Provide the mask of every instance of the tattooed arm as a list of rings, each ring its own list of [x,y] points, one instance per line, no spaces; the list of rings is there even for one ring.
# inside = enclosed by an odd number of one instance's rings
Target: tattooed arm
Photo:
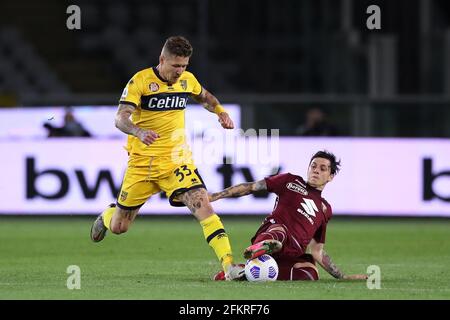
[[[217,98],[212,94],[204,88],[202,88],[202,92],[199,95],[195,96],[193,94],[192,98],[197,102],[202,104],[205,109],[213,113],[215,113],[215,109],[217,105],[221,105],[220,104]]]
[[[228,188],[220,192],[214,193],[209,195],[210,201],[215,201],[222,198],[239,197],[244,196],[257,191],[267,190],[265,179],[259,181],[239,184]]]
[[[133,113],[135,109],[133,106],[125,104],[120,104],[115,118],[115,126],[124,133],[138,137],[144,144],[148,145],[154,142],[160,136],[152,130],[146,130],[139,127],[134,124],[130,119],[131,114]]]
[[[335,278],[339,279],[343,279],[345,275],[344,274],[332,261],[329,255],[323,249],[323,245],[322,243],[318,243],[313,239],[312,238],[310,245],[311,249],[311,253],[316,261],[331,275]]]
[[[219,121],[223,128],[228,129],[233,129],[234,127],[233,122],[226,111],[221,105],[217,98],[204,88],[202,88],[202,92],[196,96],[192,96],[195,101],[202,104],[205,109],[209,111],[218,115]]]
[[[338,279],[351,280],[349,279],[359,280],[363,280],[367,279],[367,275],[364,274],[346,275],[333,263],[329,255],[325,252],[323,243],[319,243],[312,239],[309,245],[310,250],[312,255],[317,262],[331,275],[335,278]]]

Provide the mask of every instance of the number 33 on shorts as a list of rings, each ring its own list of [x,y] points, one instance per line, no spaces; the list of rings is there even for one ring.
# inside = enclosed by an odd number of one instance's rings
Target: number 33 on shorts
[[[133,155],[130,158],[128,167],[123,181],[121,190],[117,202],[118,206],[124,209],[135,209],[141,206],[154,194],[164,191],[169,198],[170,204],[174,206],[184,206],[184,204],[174,199],[177,195],[182,193],[191,189],[205,187],[204,183],[196,167],[193,163],[176,164],[170,161],[169,157],[157,157],[153,158]]]
[[[166,180],[167,184],[163,183],[160,184],[161,188],[166,192],[169,197],[170,204],[178,207],[178,201],[176,201],[175,196],[179,194],[188,190],[202,187],[206,188],[202,179],[195,165],[191,164],[181,165],[177,167],[173,170],[170,178]]]
[[[192,175],[192,170],[188,168],[188,166],[187,165],[183,165],[181,166],[175,170],[174,169],[174,173],[178,178],[179,176],[179,182],[181,182],[186,178],[184,177],[188,177]]]

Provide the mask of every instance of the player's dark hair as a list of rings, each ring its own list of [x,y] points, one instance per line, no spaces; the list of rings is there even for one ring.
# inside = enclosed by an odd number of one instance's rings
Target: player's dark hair
[[[170,54],[181,57],[189,57],[191,56],[193,52],[193,48],[190,43],[187,39],[181,36],[172,36],[167,39],[164,45],[164,49]]]
[[[310,165],[315,158],[322,158],[327,159],[331,162],[330,163],[331,174],[335,175],[336,174],[339,172],[341,164],[341,160],[337,161],[336,156],[332,153],[325,150],[323,151],[319,151],[315,153],[312,157],[310,161]]]

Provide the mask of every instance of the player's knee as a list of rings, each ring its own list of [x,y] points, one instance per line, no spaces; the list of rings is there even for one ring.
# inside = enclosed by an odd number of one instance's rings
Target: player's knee
[[[122,223],[120,225],[120,233],[124,233],[128,231],[130,224],[130,223],[126,221],[122,221]]]
[[[127,232],[137,213],[137,210],[126,210],[118,209],[117,214],[118,215],[113,216],[110,227],[110,231],[115,234],[119,234]]]
[[[192,205],[193,205],[195,209],[200,210],[208,210],[213,211],[212,206],[207,197],[195,196],[197,197],[191,198]]]
[[[120,224],[111,224],[110,229],[111,232],[115,234],[120,234],[121,232],[121,228]]]
[[[121,234],[127,232],[129,228],[129,224],[121,222],[122,223],[119,223],[111,224],[110,229],[111,232],[115,234]]]
[[[212,206],[209,201],[203,201],[201,205],[201,209],[208,213],[214,213],[213,207]]]

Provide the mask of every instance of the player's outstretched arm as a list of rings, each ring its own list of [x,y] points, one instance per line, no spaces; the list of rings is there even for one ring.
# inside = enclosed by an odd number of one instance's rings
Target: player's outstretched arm
[[[267,190],[265,179],[259,181],[253,182],[244,183],[229,187],[224,190],[220,192],[209,194],[209,198],[210,202],[212,202],[223,198],[238,197],[244,196],[258,191]]]
[[[324,244],[323,243],[319,243],[312,239],[309,245],[312,254],[314,258],[321,266],[325,270],[336,279],[349,280],[365,280],[369,277],[367,275],[363,274],[346,275],[332,262],[331,257],[327,254],[323,248]]]
[[[215,96],[210,93],[210,92],[203,88],[201,93],[196,96],[192,96],[195,101],[202,104],[205,109],[209,111],[218,115],[218,120],[222,127],[226,129],[234,129],[234,124],[232,120],[226,111]]]
[[[154,142],[160,136],[152,130],[147,130],[140,128],[131,122],[130,117],[132,113],[133,113],[135,109],[132,105],[120,104],[115,118],[115,125],[118,129],[127,134],[133,135],[139,138],[144,144],[148,145]]]

